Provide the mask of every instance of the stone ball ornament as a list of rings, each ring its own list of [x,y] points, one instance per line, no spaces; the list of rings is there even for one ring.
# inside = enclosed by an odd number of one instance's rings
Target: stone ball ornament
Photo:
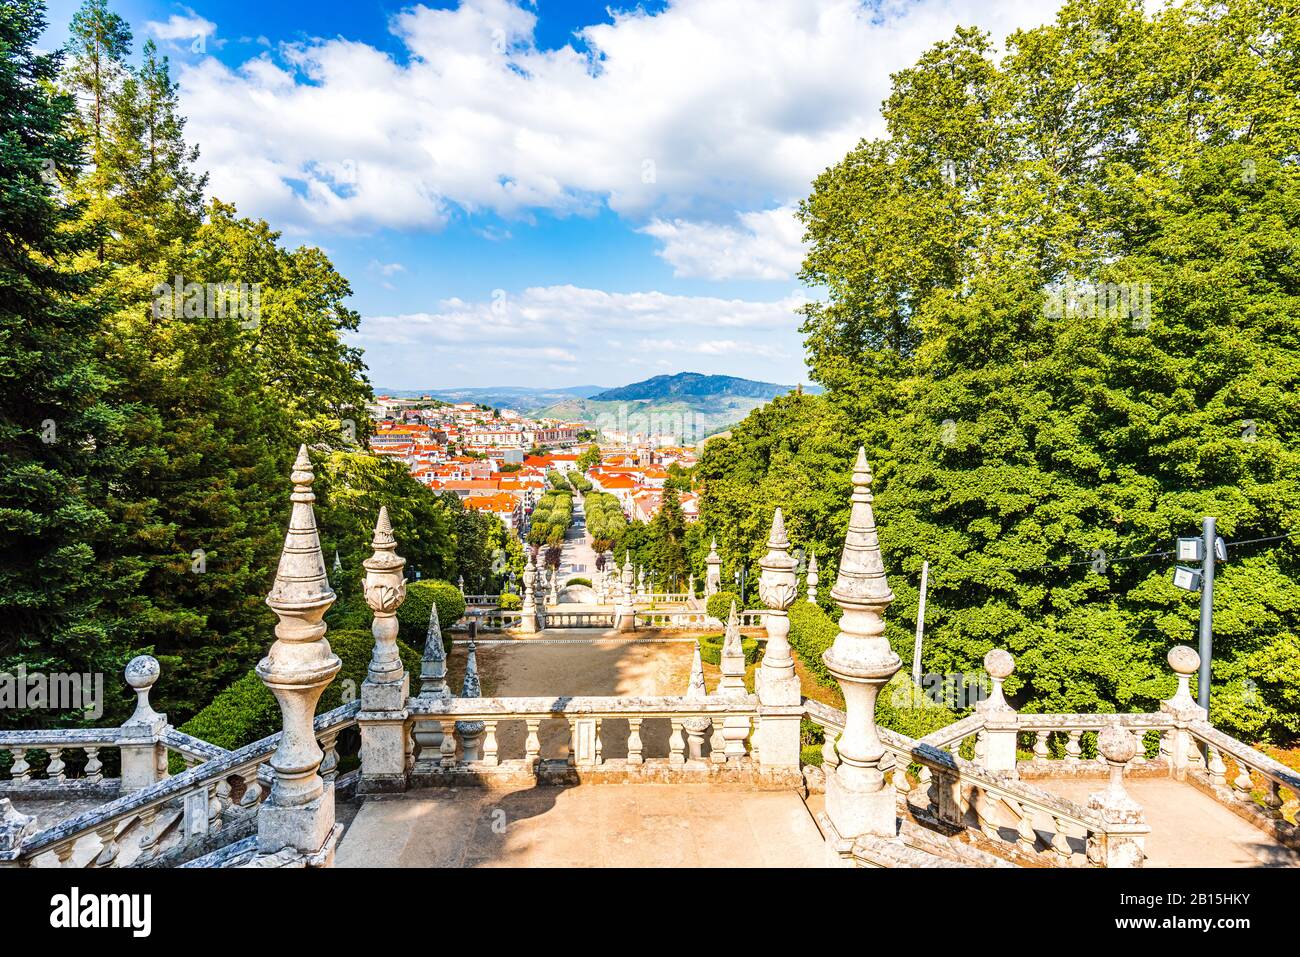
[[[1176,645],[1168,652],[1167,660],[1172,670],[1179,674],[1189,675],[1195,672],[1200,666],[1200,657],[1196,650],[1186,645]]]
[[[150,688],[159,678],[161,670],[157,659],[149,655],[141,655],[132,659],[126,666],[124,673],[125,679],[130,686],[137,691]]]
[[[994,679],[1004,680],[1013,673],[1015,665],[1015,659],[1010,653],[1002,649],[993,649],[985,655],[983,661],[986,672]]]
[[[1133,734],[1119,725],[1111,725],[1104,729],[1098,734],[1097,747],[1100,754],[1109,762],[1123,764],[1131,760],[1136,755],[1137,743]]]

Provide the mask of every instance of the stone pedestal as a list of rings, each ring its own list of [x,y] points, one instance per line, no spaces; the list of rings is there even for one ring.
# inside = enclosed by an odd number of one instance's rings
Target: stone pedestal
[[[126,794],[151,786],[167,777],[167,752],[160,739],[167,726],[167,717],[153,710],[148,694],[160,675],[160,664],[151,656],[143,655],[130,660],[124,673],[127,682],[137,694],[136,709],[131,717],[121,727],[118,738],[120,750],[121,774],[120,794]]]
[[[1178,780],[1184,780],[1189,768],[1202,766],[1202,757],[1189,730],[1193,723],[1207,721],[1207,710],[1200,707],[1190,694],[1190,679],[1200,666],[1200,655],[1189,646],[1177,645],[1168,652],[1167,660],[1177,677],[1178,685],[1175,695],[1171,699],[1161,702],[1160,709],[1172,719],[1174,728],[1166,733],[1162,749],[1168,758],[1171,776]]]
[[[358,789],[362,794],[405,790],[407,773],[406,700],[409,694],[409,677],[401,662],[397,647],[399,624],[395,614],[407,595],[403,573],[405,560],[396,554],[396,543],[385,506],[380,511],[372,542],[373,555],[363,563],[366,570],[364,590],[365,598],[374,615],[372,628],[375,644],[366,680],[362,683],[358,721],[362,743],[361,751],[362,765]]]
[[[1016,750],[1019,721],[1017,713],[1006,700],[1003,690],[1003,682],[1014,672],[1014,658],[1005,650],[995,649],[986,654],[984,660],[985,669],[994,685],[989,697],[979,703],[978,709],[985,717],[985,732],[982,764],[990,770],[1017,773],[1017,757]]]
[[[1128,795],[1123,785],[1124,766],[1136,755],[1137,744],[1134,735],[1116,724],[1103,730],[1098,736],[1098,752],[1109,764],[1110,774],[1108,789],[1090,795],[1088,807],[1106,821],[1106,833],[1091,835],[1088,851],[1089,859],[1107,868],[1142,868],[1145,859],[1144,846],[1145,836],[1150,832],[1142,807]]]

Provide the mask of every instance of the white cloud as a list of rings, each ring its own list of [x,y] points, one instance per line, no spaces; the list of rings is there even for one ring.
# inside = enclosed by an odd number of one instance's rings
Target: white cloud
[[[440,228],[456,208],[517,218],[536,210],[584,214],[605,206],[641,225],[664,243],[662,255],[682,276],[787,278],[799,260],[785,212],[792,197],[806,195],[811,179],[863,137],[880,133],[879,104],[889,92],[889,76],[959,24],[978,23],[996,36],[1052,18],[1057,3],[1046,0],[887,0],[866,5],[848,0],[770,0],[757,15],[752,0],[678,0],[654,16],[636,9],[580,31],[589,53],[573,46],[543,51],[534,46],[535,13],[512,0],[465,0],[454,10],[409,7],[390,22],[409,55],[402,63],[366,44],[339,38],[288,44],[231,69],[211,57],[183,68],[182,85],[190,132],[200,142],[214,193],[281,224],[341,230]]]
[[[433,387],[441,371],[473,356],[471,367],[478,382],[522,382],[560,362],[591,381],[622,379],[629,369],[692,371],[692,359],[706,360],[707,371],[792,381],[805,378],[796,311],[808,298],[800,292],[769,302],[644,292],[621,293],[565,285],[530,288],[472,303],[456,298],[441,301],[433,312],[364,317],[354,342],[365,347],[371,365],[385,369],[385,387]],[[547,381],[544,375],[536,375],[535,384]]]
[[[790,279],[801,265],[804,252],[802,240],[803,228],[794,217],[794,205],[764,211],[743,213],[738,216],[740,227],[696,222],[680,219],[669,221],[655,219],[641,231],[661,241],[664,245],[658,254],[674,267],[674,275],[687,278],[723,279]]]
[[[160,40],[169,41],[205,39],[213,34],[217,29],[216,24],[189,10],[188,15],[172,14],[166,22],[150,21],[146,22],[146,29]]]

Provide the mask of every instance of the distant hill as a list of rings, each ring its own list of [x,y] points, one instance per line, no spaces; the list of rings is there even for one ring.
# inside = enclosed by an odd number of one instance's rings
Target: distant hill
[[[675,375],[661,375],[630,385],[604,391],[585,397],[573,397],[540,410],[536,414],[548,417],[585,420],[606,431],[674,434],[682,444],[693,444],[730,427],[773,398],[791,391],[794,387],[728,376],[680,373]]]
[[[447,389],[386,390],[381,388],[375,388],[376,395],[385,395],[396,398],[418,398],[425,395],[450,403],[470,402],[495,408],[506,407],[527,414],[548,406],[574,399],[583,399],[602,391],[606,387],[595,385],[578,385],[580,386],[530,387],[502,386]]]
[[[791,386],[722,375],[708,375],[691,372],[685,372],[672,375],[658,375],[646,380],[584,397],[597,401],[662,400],[722,397],[726,396],[769,400],[790,391]]]

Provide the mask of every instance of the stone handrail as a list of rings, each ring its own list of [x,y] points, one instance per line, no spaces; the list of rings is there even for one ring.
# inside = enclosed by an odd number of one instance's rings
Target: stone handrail
[[[1300,797],[1300,774],[1261,752],[1214,728],[1206,722],[1196,722],[1189,728],[1192,737],[1231,757],[1241,765],[1248,767],[1276,785],[1286,787]]]
[[[1036,839],[1029,815],[1032,811],[1048,817],[1054,822],[1055,833],[1048,849],[1060,864],[1069,863],[1072,853],[1064,833],[1067,826],[1083,831],[1085,835],[1107,833],[1105,821],[1093,811],[1022,780],[1015,773],[991,771],[975,762],[963,760],[953,747],[970,735],[979,733],[985,725],[984,716],[978,712],[917,740],[878,725],[876,730],[887,754],[892,757],[895,792],[901,796],[911,789],[906,777],[908,764],[921,765],[923,783],[936,777],[958,781],[958,792],[964,787],[979,791],[992,800],[1004,802],[1018,814],[1022,822],[1020,843],[1034,853]],[[833,740],[844,729],[845,713],[822,703],[803,698],[804,715],[827,730],[827,746],[823,752],[833,766],[835,760]],[[949,810],[949,815],[957,815],[958,820],[949,822],[964,827],[964,810],[957,806]],[[942,819],[939,808],[930,810]],[[888,758],[882,765],[882,770],[888,770]]]
[[[229,754],[228,750],[168,726],[161,735],[161,743],[187,760],[199,763],[221,758]]]
[[[168,778],[67,819],[29,836],[14,850],[0,852],[0,862],[28,863],[41,854],[52,851],[66,864],[77,841],[92,834],[111,835],[116,825],[131,818],[155,814],[165,805],[199,791],[205,792],[231,776],[246,776],[268,760],[279,745],[281,731]],[[314,723],[315,733],[336,732],[355,724],[360,702],[354,701],[316,717]]]
[[[708,715],[758,715],[757,695],[749,694],[735,700],[712,697],[689,699],[679,696],[556,696],[477,698],[441,698],[411,697],[407,699],[407,709],[412,717],[451,718],[460,721],[539,718],[590,717],[658,717]]]
[[[463,596],[467,605],[474,606],[498,605],[500,599],[500,594],[468,594]]]
[[[16,789],[25,790],[56,791],[62,788],[112,788],[116,779],[103,778],[100,750],[120,747],[121,728],[85,728],[73,729],[0,731],[0,752],[8,751],[11,756],[8,778],[0,779],[0,792],[12,793]],[[43,751],[50,757],[43,770],[44,777],[32,777],[33,768],[27,761],[27,751]],[[86,760],[77,777],[68,776],[64,752],[85,752]]]

